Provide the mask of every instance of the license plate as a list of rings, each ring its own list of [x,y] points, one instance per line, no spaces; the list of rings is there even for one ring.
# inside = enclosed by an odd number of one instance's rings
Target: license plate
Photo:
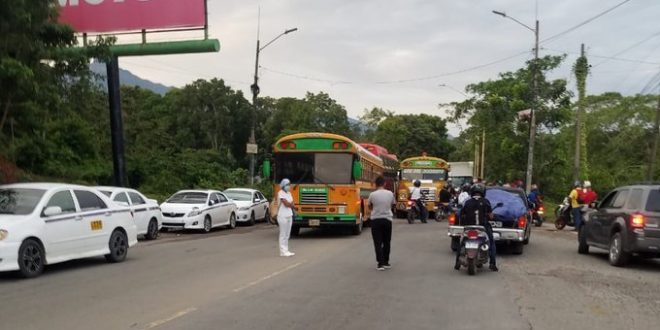
[[[479,247],[479,244],[476,242],[466,242],[465,247],[467,249],[475,249]]]
[[[309,226],[320,226],[320,220],[316,219],[312,219],[314,220],[309,220]]]
[[[502,222],[500,221],[490,221],[490,223],[492,227],[501,228],[502,226]]]

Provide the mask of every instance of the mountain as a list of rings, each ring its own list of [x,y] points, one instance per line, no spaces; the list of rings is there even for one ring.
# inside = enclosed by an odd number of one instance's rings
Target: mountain
[[[147,89],[159,94],[163,95],[167,93],[173,87],[166,86],[162,84],[154,82],[141,78],[127,70],[119,68],[120,81],[120,85],[135,86]],[[95,73],[101,76],[101,84],[105,89],[107,85],[106,72],[106,64],[94,61],[90,65],[90,70]]]

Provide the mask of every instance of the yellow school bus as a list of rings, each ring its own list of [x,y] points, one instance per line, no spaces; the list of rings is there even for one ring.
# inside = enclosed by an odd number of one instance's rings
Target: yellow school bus
[[[410,208],[409,199],[411,190],[415,181],[420,179],[422,193],[426,195],[426,206],[431,216],[436,217],[439,201],[439,192],[443,188],[447,181],[450,168],[449,164],[444,159],[422,155],[424,156],[409,158],[401,161],[396,211],[398,217],[405,218]]]
[[[291,181],[291,193],[294,199],[296,215],[292,225],[292,234],[297,235],[301,227],[349,227],[354,235],[359,235],[370,212],[367,200],[369,195],[375,188],[374,182],[376,177],[383,174],[384,168],[383,161],[352,140],[340,135],[325,133],[299,133],[280,138],[273,146],[273,163],[269,160],[263,164],[264,176],[273,178],[274,197],[280,189],[279,182],[286,177]]]

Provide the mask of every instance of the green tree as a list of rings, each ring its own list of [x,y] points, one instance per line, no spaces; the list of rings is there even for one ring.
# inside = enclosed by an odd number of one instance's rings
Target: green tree
[[[448,139],[448,133],[445,120],[439,117],[424,114],[416,115],[390,115],[379,123],[374,135],[374,142],[388,149],[389,152],[395,154],[402,159],[415,156],[420,156],[424,152],[431,156],[447,159],[453,148]]]

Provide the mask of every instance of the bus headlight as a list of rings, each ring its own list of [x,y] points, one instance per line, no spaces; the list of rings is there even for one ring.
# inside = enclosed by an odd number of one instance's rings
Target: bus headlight
[[[345,214],[346,212],[346,206],[340,206],[336,209],[339,211],[336,211],[340,214]]]

